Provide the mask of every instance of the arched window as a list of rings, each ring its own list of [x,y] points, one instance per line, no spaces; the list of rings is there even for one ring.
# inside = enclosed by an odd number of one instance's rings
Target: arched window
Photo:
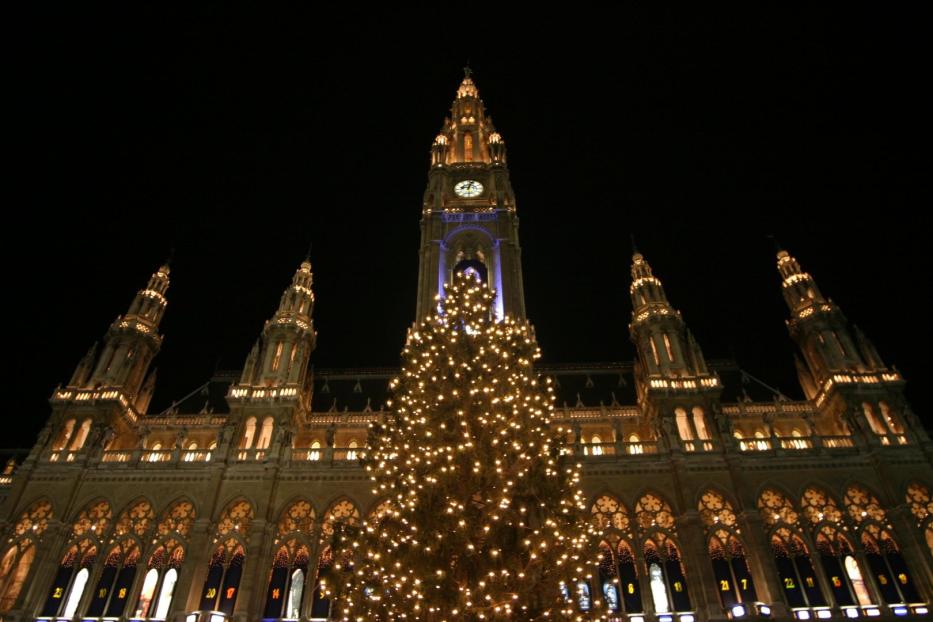
[[[284,344],[283,342],[278,342],[275,347],[274,354],[271,366],[271,371],[277,371],[280,365]]]
[[[184,547],[174,539],[169,539],[157,547],[150,556],[142,590],[136,606],[134,618],[144,618],[164,620],[170,607],[179,570],[183,564],[185,555]]]
[[[737,535],[736,515],[730,502],[716,491],[709,490],[701,496],[698,509],[709,534],[708,547],[710,557],[717,583],[717,589],[724,608],[730,608],[741,603],[751,603],[757,601],[757,594],[743,547]]]
[[[473,160],[473,139],[471,133],[465,133],[463,142],[464,150],[464,161],[468,162]]]
[[[605,540],[599,545],[599,592],[603,595],[610,610],[615,612],[638,613],[643,612],[643,608],[634,555],[630,544],[626,539],[631,537],[632,525],[626,508],[618,499],[610,495],[602,495],[596,499],[591,507],[591,520],[595,527],[604,534]]]
[[[687,413],[684,409],[679,407],[675,409],[675,418],[680,438],[684,441],[693,441],[693,433]],[[688,446],[692,448],[692,443]]]
[[[904,432],[903,428],[886,402],[882,401],[879,404],[881,415],[888,427],[894,434],[903,434]]]
[[[78,572],[73,582],[65,605],[61,615],[67,618],[73,617],[76,613],[88,581],[90,573],[88,567],[82,567]]]
[[[641,444],[639,435],[635,433],[629,434],[628,443],[628,452],[631,454],[640,454],[644,453],[644,448]]]
[[[76,423],[75,419],[69,419],[64,424],[58,437],[52,447],[55,452],[63,449],[67,446],[73,432]]]
[[[652,598],[658,612],[669,611],[689,611],[691,607],[687,588],[687,584],[678,547],[669,539],[669,535],[675,535],[676,531],[671,506],[659,496],[648,492],[636,501],[635,510],[636,524],[644,538],[645,569],[648,575]]]
[[[807,548],[800,537],[786,527],[780,527],[772,533],[771,544],[772,550],[786,600],[791,607],[818,607],[825,606],[826,602],[819,588]]]
[[[265,418],[263,421],[260,434],[256,444],[256,449],[267,449],[271,442],[274,425],[274,421],[271,416]]]
[[[208,574],[203,587],[200,605],[200,610],[219,610],[231,616],[238,596],[243,563],[245,558],[245,549],[242,541],[246,540],[254,513],[250,504],[243,499],[229,504],[220,517],[216,525],[214,541],[222,543],[213,551],[209,565]]]
[[[656,612],[661,613],[673,611],[690,611],[691,607],[686,580],[679,550],[663,533],[658,532],[654,534],[645,541],[644,551],[646,568]]]
[[[664,332],[663,338],[664,343],[668,361],[672,363],[675,359],[670,338],[668,334]]]
[[[654,362],[656,367],[660,367],[660,360],[657,347],[655,341],[653,337],[649,336],[648,338],[649,344],[650,344]]]
[[[301,617],[301,606],[309,564],[310,537],[314,526],[314,511],[309,501],[301,500],[293,503],[283,512],[278,524],[276,542],[282,543],[274,556],[264,610],[264,618],[283,618],[296,619]]]
[[[866,527],[862,534],[862,542],[868,564],[874,576],[876,584],[886,604],[914,603],[923,602],[915,587],[911,574],[901,554],[897,544],[888,532],[877,525],[871,524]]]
[[[865,605],[873,604],[854,555],[854,550],[850,541],[834,527],[828,524],[822,526],[816,536],[816,547],[820,554],[821,562],[838,605],[842,606]]]
[[[92,424],[91,419],[88,418],[83,421],[74,438],[70,446],[70,451],[77,451],[82,449],[86,441]]]
[[[72,533],[64,555],[54,578],[47,598],[42,610],[42,617],[51,617],[60,615],[68,617],[75,615],[76,609],[66,614],[66,608],[73,602],[75,609],[79,604],[98,553],[98,545],[110,526],[112,515],[111,507],[107,501],[99,500],[91,503],[81,511],[72,527]],[[81,570],[89,570],[82,574]]]
[[[704,410],[700,407],[697,406],[692,409],[693,421],[697,434],[698,439],[707,441],[711,439],[706,423]]]
[[[48,526],[48,522],[53,516],[51,503],[45,499],[35,502],[24,511],[15,525],[10,539],[12,543],[0,562],[0,611],[7,611],[14,608],[31,569],[36,550],[35,543],[41,539]]]
[[[885,512],[877,498],[865,487],[860,484],[852,484],[846,490],[843,501],[849,517],[861,534],[861,540],[868,564],[875,579],[875,584],[886,603],[890,604],[911,603],[920,601],[910,572],[890,531]],[[848,574],[855,587],[854,570]]]
[[[352,439],[349,443],[348,446],[347,456],[347,460],[356,460],[358,458],[356,449],[358,447],[356,439]]]
[[[320,451],[321,443],[316,440],[311,443],[310,449],[308,453],[308,459],[312,461],[319,461],[321,456]]]
[[[244,430],[240,445],[240,449],[251,449],[255,433],[256,425],[256,421],[255,417],[249,417],[244,424]]]
[[[870,427],[875,434],[880,435],[887,435],[887,430],[874,411],[871,405],[866,402],[862,404],[865,417]]]
[[[799,515],[789,497],[774,489],[765,489],[758,499],[758,508],[764,522],[771,535],[771,545],[786,601],[792,607],[825,607],[826,601],[818,585],[808,549],[801,538],[795,533],[799,528]]]
[[[132,585],[139,556],[139,548],[136,539],[126,539],[123,544],[114,546],[105,558],[104,565],[85,615],[89,617],[100,617],[107,613],[118,617],[122,615],[129,589]]]
[[[591,451],[592,455],[603,455],[603,449],[601,445],[602,441],[601,437],[595,433],[591,438],[590,442],[593,446]]]

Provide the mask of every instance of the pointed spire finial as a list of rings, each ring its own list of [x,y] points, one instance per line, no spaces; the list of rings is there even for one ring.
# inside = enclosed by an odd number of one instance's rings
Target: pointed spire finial
[[[635,237],[634,233],[631,233],[630,236],[632,250],[633,256],[637,255],[641,255],[636,245]]]
[[[306,253],[305,260],[306,261],[310,262],[311,254],[313,246],[313,242],[309,241],[308,248]]]
[[[463,69],[465,77],[466,78],[470,78],[471,74],[472,74],[472,70],[470,66],[470,61],[468,57],[465,67]]]

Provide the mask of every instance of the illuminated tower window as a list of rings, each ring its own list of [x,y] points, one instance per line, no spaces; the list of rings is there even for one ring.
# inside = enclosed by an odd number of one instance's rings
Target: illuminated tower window
[[[668,334],[664,333],[663,337],[665,348],[669,363],[670,362],[674,362],[674,356],[671,341]]]
[[[277,371],[280,365],[282,352],[283,352],[284,344],[281,342],[277,343],[271,367],[271,371]]]
[[[471,133],[465,133],[463,142],[464,150],[464,161],[468,162],[473,160],[473,141]]]

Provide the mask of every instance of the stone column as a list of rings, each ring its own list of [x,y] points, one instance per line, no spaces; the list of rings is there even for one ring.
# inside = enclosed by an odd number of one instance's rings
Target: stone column
[[[209,558],[213,549],[210,540],[212,526],[209,518],[205,516],[196,520],[192,526],[191,533],[186,550],[186,558],[176,584],[172,615],[182,615],[187,612],[197,610],[200,604],[201,590],[206,575]],[[202,511],[207,511],[206,506]]]
[[[253,522],[251,539],[250,554],[256,559],[252,565],[251,575],[248,576],[244,567],[244,580],[248,579],[246,585],[254,590],[252,595],[243,593],[244,589],[241,582],[241,597],[245,599],[250,596],[251,603],[249,607],[250,612],[249,619],[259,619],[263,612],[268,584],[268,572],[272,565],[273,557],[272,551],[276,522],[260,521]]]
[[[783,586],[774,561],[774,556],[767,535],[767,530],[758,512],[743,512],[738,515],[742,539],[746,545],[746,559],[749,563],[751,575],[754,581],[759,600],[771,606],[773,618],[790,617],[790,612],[783,597]]]
[[[706,544],[705,530],[699,519],[699,513],[695,510],[689,510],[677,520],[678,539],[682,551],[685,574],[692,604],[700,619],[711,620],[719,620],[725,618],[717,590],[717,582],[713,574]]]

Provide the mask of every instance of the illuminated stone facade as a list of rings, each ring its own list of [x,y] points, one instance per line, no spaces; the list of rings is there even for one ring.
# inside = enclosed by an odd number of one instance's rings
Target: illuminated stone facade
[[[604,529],[599,572],[574,595],[620,620],[674,622],[765,616],[777,619],[923,616],[933,593],[933,445],[905,400],[902,379],[787,252],[777,254],[778,280],[788,306],[790,335],[799,347],[798,370],[806,400],[795,402],[771,391],[728,362],[708,360],[641,253],[633,254],[631,336],[638,355],[636,362],[541,368],[555,380],[558,396],[556,419],[572,423],[572,452],[582,460],[593,519]],[[24,462],[0,475],[0,617],[4,620],[67,619],[163,619],[201,621],[327,618],[329,603],[316,596],[315,581],[330,570],[327,537],[336,522],[356,522],[380,507],[356,458],[365,446],[368,423],[380,418],[392,369],[308,370],[315,343],[311,263],[302,262],[240,371],[219,374],[165,413],[148,413],[156,376],[149,367],[161,344],[160,323],[168,302],[169,266],[160,267],[109,330],[99,351],[92,347],[68,382],[52,394],[50,419]],[[516,200],[507,172],[505,140],[495,129],[468,74],[432,147],[428,186],[424,196],[417,318],[432,314],[438,287],[456,269],[472,269],[500,293],[496,314],[524,315]]]

